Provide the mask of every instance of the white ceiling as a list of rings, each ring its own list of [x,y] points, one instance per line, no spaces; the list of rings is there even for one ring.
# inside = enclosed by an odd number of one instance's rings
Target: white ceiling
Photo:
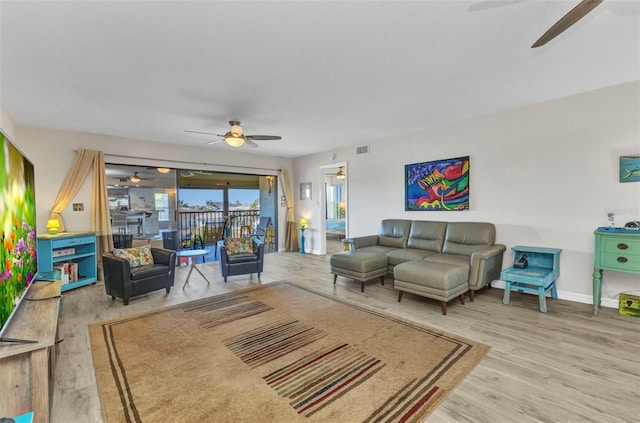
[[[184,133],[188,129],[222,134],[228,130],[227,120],[240,119],[246,134],[282,135],[281,141],[261,141],[253,153],[293,157],[417,131],[450,122],[640,79],[640,2],[607,0],[559,37],[539,49],[529,48],[535,40],[579,1],[489,0],[479,1],[176,1],[170,2],[0,1],[0,103],[16,124],[112,135],[167,143],[201,146],[215,138]],[[207,147],[213,149],[233,148],[222,143]]]

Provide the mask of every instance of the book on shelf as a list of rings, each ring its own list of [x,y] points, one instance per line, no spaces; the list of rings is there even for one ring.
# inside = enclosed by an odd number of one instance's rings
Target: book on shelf
[[[69,281],[72,282],[77,282],[78,280],[78,263],[74,262],[70,262],[69,265],[69,275],[70,273]]]
[[[70,282],[70,268],[69,263],[55,263],[54,266],[54,270],[56,270],[60,272],[60,279],[62,283],[62,284],[66,284]]]

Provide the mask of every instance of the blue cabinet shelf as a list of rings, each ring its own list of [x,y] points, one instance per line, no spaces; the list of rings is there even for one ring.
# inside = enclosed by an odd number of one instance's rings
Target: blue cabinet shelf
[[[96,234],[92,232],[67,232],[54,235],[40,235],[37,239],[38,268],[39,272],[53,272],[56,263],[75,263],[77,266],[77,280],[62,284],[61,290],[65,291],[90,284],[96,283],[97,279]]]

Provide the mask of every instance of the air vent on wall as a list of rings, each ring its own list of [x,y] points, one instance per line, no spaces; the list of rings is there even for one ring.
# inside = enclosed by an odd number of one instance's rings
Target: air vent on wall
[[[357,155],[362,154],[368,154],[369,152],[369,146],[367,145],[363,145],[365,146],[360,146],[356,148],[356,153]]]

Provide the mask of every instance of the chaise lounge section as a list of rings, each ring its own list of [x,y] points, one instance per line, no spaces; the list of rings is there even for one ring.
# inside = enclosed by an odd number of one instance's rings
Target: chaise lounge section
[[[338,275],[361,281],[361,290],[364,290],[364,282],[378,276],[382,271],[380,267],[386,258],[386,274],[394,276],[396,289],[400,291],[398,298],[399,302],[404,291],[443,301],[443,314],[446,314],[446,302],[460,296],[469,291],[471,300],[475,299],[475,292],[490,284],[492,280],[499,278],[505,246],[501,244],[495,244],[495,227],[492,223],[478,222],[461,222],[417,221],[401,219],[386,219],[381,222],[380,234],[346,239],[349,244],[349,251],[337,253],[331,256],[330,261],[335,284]],[[362,259],[365,252],[368,260]]]

